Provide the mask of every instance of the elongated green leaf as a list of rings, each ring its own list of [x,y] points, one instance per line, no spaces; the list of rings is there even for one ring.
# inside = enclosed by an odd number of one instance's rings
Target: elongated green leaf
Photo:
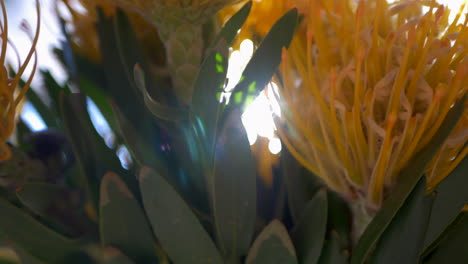
[[[51,208],[54,203],[63,199],[64,195],[64,189],[56,185],[44,183],[29,183],[23,185],[16,193],[20,201],[29,208],[36,214],[44,216],[47,212],[47,210]]]
[[[185,202],[177,193],[174,188],[165,181],[160,175],[150,168],[145,167],[141,169],[139,177],[144,207],[148,216],[155,235],[167,252],[171,260],[176,264],[187,264],[222,263],[222,259],[215,245],[194,214]]]
[[[132,73],[133,68],[136,63],[144,63],[138,60],[141,58],[141,49],[138,44],[138,42],[129,22],[121,12],[119,12],[119,18],[114,17],[110,18],[99,12],[99,19],[97,24],[97,28],[104,69],[108,84],[108,93],[115,102],[122,108],[127,118],[134,117],[142,118],[142,113],[144,112],[142,96],[139,93],[133,82]],[[142,120],[131,120],[138,123]]]
[[[218,138],[218,142],[216,147],[214,184],[213,197],[213,208],[218,239],[225,255],[231,258],[239,257],[246,254],[250,246],[254,230],[256,215],[256,169],[253,156],[250,149],[250,145],[244,128],[241,124],[240,112],[236,115],[232,115],[232,119],[226,125]]]
[[[466,186],[468,186],[468,155],[449,175],[449,176],[442,181],[435,189],[436,196],[433,205],[432,212],[426,236],[425,247],[428,247],[442,232],[456,217],[463,207],[464,205],[468,203],[468,194]]]
[[[221,39],[206,58],[201,68],[194,86],[192,101],[192,110],[201,121],[203,130],[202,136],[205,138],[206,144],[206,149],[210,154],[211,156],[216,135],[217,124],[219,116],[222,110],[222,106],[220,102],[220,98],[221,94],[224,90],[225,81],[227,72],[228,62],[228,48],[225,41]]]
[[[357,245],[353,252],[351,260],[351,264],[360,264],[364,262],[370,251],[388,226],[422,176],[426,167],[455,126],[462,115],[466,97],[457,102],[449,112],[431,142],[418,153],[408,162],[408,166],[399,173],[399,177],[401,181],[399,185],[395,187],[391,195],[383,204],[382,208],[377,214],[368,226],[359,240]]]
[[[107,81],[106,92],[110,98],[119,108],[122,114],[139,133],[142,141],[149,145],[155,146],[157,139],[152,116],[146,109],[143,97],[135,84],[133,76],[133,67],[138,63],[146,73],[148,72],[145,58],[141,53],[142,51],[130,23],[123,13],[119,11],[116,16],[109,18],[99,11],[99,19],[97,25],[97,30],[104,69]],[[147,88],[152,90],[152,83],[148,74],[144,77]]]
[[[298,13],[296,9],[293,9],[288,12],[275,23],[254,54],[243,72],[241,80],[234,89],[233,95],[235,99],[237,95],[242,98],[239,102],[249,101],[249,97],[254,98],[262,91],[271,79],[281,61],[282,53],[283,48],[288,48],[292,39],[297,25]],[[239,100],[229,100],[235,103]]]
[[[30,254],[47,263],[57,263],[68,255],[80,249],[79,243],[68,239],[42,225],[33,218],[25,213],[2,198],[0,198],[0,228],[0,232],[9,240],[13,242],[16,246],[20,247]]]
[[[188,119],[188,112],[180,108],[171,107],[163,104],[159,102],[152,98],[147,89],[146,84],[145,75],[141,67],[137,63],[134,68],[133,75],[134,76],[135,84],[142,94],[143,96],[144,102],[147,108],[154,116],[163,120],[170,121],[179,121]]]
[[[246,260],[246,264],[296,264],[298,263],[295,250],[287,231],[281,222],[277,220],[275,220],[268,224],[256,239],[250,250]]]
[[[287,191],[288,201],[288,205],[294,225],[297,223],[306,205],[313,197],[318,190],[324,187],[323,182],[300,165],[287,149],[283,149],[280,158],[281,166],[283,169],[283,176]]]
[[[328,205],[327,198],[327,193],[326,189],[322,189],[316,193],[316,194],[307,204],[297,224],[292,232],[291,236],[297,251],[298,259],[300,263],[309,264],[314,264],[318,262],[324,243],[327,226]]]
[[[216,43],[222,39],[226,41],[227,45],[231,45],[235,38],[239,30],[245,22],[250,12],[252,5],[252,1],[249,1],[234,15],[228,20],[221,30],[215,42]]]
[[[47,127],[58,127],[57,120],[57,118],[51,110],[42,100],[36,92],[32,89],[28,89],[27,93],[26,94],[27,99],[34,107],[35,108]]]
[[[123,137],[125,142],[129,148],[129,151],[139,164],[143,164],[148,166],[160,168],[165,167],[162,159],[153,151],[152,146],[148,145],[143,138],[142,133],[135,128],[133,126],[127,119],[120,110],[120,109],[114,102],[110,102],[117,121],[117,123],[120,133]]]
[[[218,123],[218,119],[222,111],[223,106],[220,102],[220,98],[225,86],[228,64],[228,45],[232,43],[239,29],[245,21],[250,11],[252,3],[249,2],[227,22],[217,37],[213,48],[206,57],[196,79],[193,92],[192,103],[192,110],[201,121],[203,130],[201,131],[206,144],[205,148],[208,152],[210,158],[213,154],[213,145],[215,140],[217,127]]]
[[[318,263],[321,264],[347,264],[348,262],[349,251],[341,249],[340,243],[343,239],[339,237],[339,235],[336,231],[332,231],[329,239],[325,241],[324,248],[322,252]]]
[[[329,190],[328,192],[328,229],[332,229],[336,231],[340,243],[340,247],[344,249],[349,249],[351,246],[351,240],[350,236],[352,228],[352,214],[348,204],[340,195],[334,192]]]
[[[138,263],[151,263],[156,259],[155,250],[155,244],[152,236],[152,232],[143,211],[138,202],[125,184],[116,173],[109,172],[104,177],[101,183],[100,192],[100,235],[103,246],[114,246],[133,259]]]
[[[468,213],[463,211],[459,216],[449,228],[436,249],[426,260],[424,263],[429,264],[462,263],[468,263],[468,244],[467,240],[468,234]]]
[[[60,108],[59,104],[60,100],[60,94],[63,93],[70,93],[70,89],[67,84],[64,84],[63,86],[58,83],[52,74],[49,70],[41,70],[41,75],[43,79],[43,87],[45,88],[50,99],[49,108],[52,114],[56,115],[60,112]]]
[[[96,131],[93,126],[87,111],[85,95],[77,94],[61,95],[61,114],[64,126],[68,136],[72,144],[74,154],[79,164],[84,183],[88,189],[88,194],[96,210],[98,207],[98,194],[100,178],[108,171],[114,171],[124,176],[126,172],[122,167],[120,162],[115,152],[107,147],[103,140]],[[138,192],[136,180],[132,177],[125,177],[124,179],[133,192]]]
[[[395,263],[408,264],[418,263],[431,211],[432,204],[434,196],[425,194],[426,188],[426,182],[425,177],[422,177],[417,185],[398,212],[391,223],[382,235],[375,249],[374,254],[373,263],[384,264],[388,263],[391,264]]]

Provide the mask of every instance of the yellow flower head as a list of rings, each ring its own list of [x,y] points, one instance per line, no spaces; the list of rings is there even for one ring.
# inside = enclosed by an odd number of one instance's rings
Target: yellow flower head
[[[0,1],[3,19],[3,23],[0,23],[0,37],[1,41],[0,60],[2,66],[0,69],[0,161],[6,160],[11,157],[11,151],[6,142],[13,132],[15,125],[15,119],[19,105],[26,93],[33,79],[37,65],[37,55],[35,50],[39,35],[40,27],[40,9],[38,0],[36,0],[37,10],[37,23],[36,32],[34,37],[29,26],[25,21],[22,25],[22,28],[28,35],[31,39],[32,43],[31,47],[24,62],[21,63],[18,55],[18,68],[14,77],[10,77],[6,64],[6,55],[8,44],[13,48],[16,53],[17,53],[16,49],[8,37],[8,22],[5,4],[3,0]],[[34,54],[34,62],[32,72],[26,82],[19,91],[16,90],[22,75],[33,56]]]
[[[420,149],[429,144],[453,104],[467,93],[468,81],[468,23],[459,24],[462,9],[453,22],[449,22],[449,9],[432,1],[402,1],[390,5],[386,0],[366,1],[336,0],[309,0],[298,32],[289,50],[285,52],[281,70],[283,85],[280,89],[283,111],[284,123],[279,128],[279,133],[287,147],[302,164],[325,181],[330,187],[350,199],[363,199],[371,207],[379,207],[385,192],[397,183],[397,174]],[[468,109],[429,167],[426,175],[431,189],[439,182],[468,154]]]

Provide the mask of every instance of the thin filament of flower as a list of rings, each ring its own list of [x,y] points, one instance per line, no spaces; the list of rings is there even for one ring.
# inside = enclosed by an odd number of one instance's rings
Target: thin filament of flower
[[[400,68],[394,86],[393,85],[388,109],[387,114],[388,119],[392,114],[396,114],[398,112],[400,95],[405,85],[407,79],[407,75],[409,64],[409,60],[412,48],[415,38],[415,27],[410,27],[408,34],[408,39],[407,44],[402,63],[401,62]]]
[[[2,63],[2,65],[5,65],[6,53],[7,49],[8,37],[8,22],[6,9],[4,1],[0,1],[1,7],[2,9],[3,23],[0,23],[0,29],[2,30],[1,34],[2,44],[2,48],[0,56],[0,63]]]
[[[352,133],[354,137],[353,143],[354,142],[357,155],[358,163],[362,171],[366,171],[366,165],[365,165],[367,158],[366,158],[368,154],[364,152],[367,148],[367,143],[362,130],[361,111],[361,82],[361,77],[362,65],[364,54],[364,50],[358,47],[356,47],[360,49],[357,54],[356,71],[354,93],[354,99],[352,111],[353,129]],[[358,183],[361,187],[364,184],[362,175],[357,178],[359,182]]]
[[[23,66],[19,69],[13,83],[15,86],[18,84],[22,74],[23,74],[33,55],[36,54],[36,46],[39,38],[40,30],[41,16],[41,12],[39,6],[39,0],[36,0],[37,8],[37,19],[36,32],[33,40],[32,41],[32,45],[30,50],[24,62],[23,61]],[[31,33],[27,24],[23,24],[23,28],[29,36]],[[29,79],[32,80],[31,76]]]
[[[333,68],[330,73],[330,111],[331,117],[330,121],[332,128],[332,132],[336,142],[335,142],[338,154],[340,159],[343,163],[344,168],[350,176],[347,177],[355,178],[356,173],[352,167],[343,147],[345,146],[340,132],[342,129],[339,124],[336,114],[336,110],[334,109],[336,106],[335,102],[336,80],[336,70],[337,69]]]
[[[442,112],[439,113],[437,119],[432,126],[426,128],[430,129],[428,130],[425,129],[428,124],[427,120],[431,115],[426,115],[425,119],[422,126],[418,130],[418,134],[409,147],[401,159],[398,168],[401,169],[408,161],[412,155],[428,143],[432,138],[440,126],[448,112],[453,101],[457,96],[460,89],[462,79],[467,70],[466,63],[459,66],[453,85],[448,88],[443,86],[439,86],[439,89],[436,90],[436,94],[434,99],[434,103],[430,106],[429,110],[433,111],[434,107],[439,105],[442,98],[443,92],[450,92],[444,95],[445,99],[445,103],[442,104],[441,108]],[[420,140],[423,134],[424,131],[424,137]]]
[[[291,108],[292,115],[291,115],[294,120],[293,122],[298,125],[298,127],[302,133],[304,133],[305,137],[321,151],[325,151],[325,148],[318,138],[315,137],[317,136],[304,126],[304,124],[300,118],[301,114],[297,112],[296,108]],[[289,74],[285,74],[283,78],[286,85],[284,85],[291,88],[284,94],[285,100],[290,102],[294,104],[292,97],[294,93],[295,85],[294,81],[290,78]],[[293,67],[288,65],[292,65],[293,62],[286,58],[289,56],[286,56],[287,52],[286,50],[283,50],[283,60],[282,69],[286,72],[286,67]],[[293,64],[298,68],[303,67],[300,62]],[[292,56],[293,58],[296,56]]]
[[[331,119],[331,114],[329,108],[326,104],[320,91],[318,86],[317,81],[315,74],[316,69],[312,64],[312,60],[306,60],[307,62],[305,71],[303,76],[307,76],[304,81],[306,87],[309,87],[317,104],[316,106],[318,107],[315,113],[318,118],[319,125],[322,136],[325,143],[325,150],[324,155],[330,159],[331,165],[327,166],[333,166],[329,169],[334,170],[340,162],[337,158],[336,151],[332,146],[328,131],[325,130],[327,126],[324,119],[329,120]],[[314,34],[316,33],[309,23],[306,33],[307,40],[306,49],[307,58],[312,58],[312,42],[314,38]],[[329,175],[330,177],[334,176],[337,180],[337,181],[342,183],[341,186],[345,180],[342,178],[341,173],[325,173],[321,175]],[[358,185],[362,184],[361,180],[352,179],[353,183]],[[297,59],[302,58],[300,57],[296,57]]]
[[[433,42],[436,23],[430,23],[432,20],[432,13],[433,7],[432,4],[429,11],[423,18],[425,21],[424,26],[419,33],[420,38],[417,46],[424,47],[420,54],[416,54],[416,57],[419,58],[413,75],[410,83],[408,87],[406,93],[411,106],[414,104],[417,90],[417,84],[421,77],[422,72],[424,67],[427,62],[427,56],[430,48],[430,44]]]
[[[389,115],[387,123],[387,127],[385,136],[383,144],[381,148],[377,162],[371,177],[369,188],[369,194],[370,203],[374,205],[378,205],[381,201],[383,193],[384,177],[386,173],[386,169],[391,153],[391,147],[393,144],[394,139],[393,139],[391,134],[397,118],[395,113]]]
[[[412,139],[412,141],[410,145],[403,156],[400,163],[398,167],[401,168],[407,162],[406,158],[411,156],[417,151],[416,146],[419,146],[421,139],[429,127],[429,122],[432,117],[433,113],[435,112],[435,108],[439,105],[445,88],[445,84],[440,84],[436,91],[435,95],[422,121],[416,134]]]

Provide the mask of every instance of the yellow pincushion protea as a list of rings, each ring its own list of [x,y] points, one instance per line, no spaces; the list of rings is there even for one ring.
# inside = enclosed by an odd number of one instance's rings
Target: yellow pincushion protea
[[[326,182],[330,187],[351,200],[360,199],[370,208],[378,208],[386,191],[396,184],[398,173],[419,150],[429,144],[453,104],[468,92],[468,29],[466,20],[463,24],[458,23],[461,10],[453,22],[448,22],[449,10],[433,1],[401,1],[392,5],[383,0],[357,2],[349,0],[310,0],[298,33],[284,58],[280,69],[283,82],[280,92],[284,121],[279,127],[280,136],[293,155],[307,168]],[[468,153],[468,107],[462,117],[426,172],[428,187],[432,190]]]
[[[6,62],[6,51],[7,53],[8,43],[14,50],[17,53],[16,49],[8,37],[8,21],[5,4],[3,0],[0,1],[3,19],[3,23],[0,23],[0,37],[1,41],[0,60],[1,64],[0,73],[0,161],[6,160],[11,157],[11,151],[6,142],[13,132],[15,127],[15,120],[19,104],[20,104],[26,93],[31,83],[35,73],[37,65],[36,45],[38,40],[40,28],[40,9],[38,0],[36,0],[37,10],[37,23],[36,32],[34,37],[28,24],[24,23],[22,24],[22,28],[28,35],[31,39],[32,43],[31,47],[24,62],[21,63],[18,55],[18,67],[16,75],[11,78],[7,69]],[[20,81],[22,75],[34,55],[34,62],[32,72],[23,86],[18,90],[16,90]]]

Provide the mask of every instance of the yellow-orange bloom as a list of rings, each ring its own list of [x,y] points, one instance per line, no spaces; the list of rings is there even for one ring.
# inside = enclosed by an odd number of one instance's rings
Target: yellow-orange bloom
[[[383,0],[354,2],[350,0],[309,0],[298,32],[289,50],[285,52],[281,70],[283,84],[280,90],[284,121],[279,127],[281,138],[293,155],[307,168],[321,178],[333,189],[350,199],[363,199],[369,207],[378,208],[385,194],[398,181],[397,174],[420,149],[429,144],[453,104],[467,93],[468,81],[468,32],[467,21],[460,25],[461,10],[453,22],[448,22],[449,10],[433,1],[402,1],[392,5]],[[433,188],[468,154],[468,107],[462,118],[429,167],[426,173],[429,189]]]
[[[19,104],[24,97],[33,79],[37,65],[37,55],[35,50],[39,35],[40,27],[40,9],[38,0],[36,0],[37,10],[37,23],[36,32],[34,37],[28,24],[24,23],[22,24],[22,28],[32,40],[32,45],[24,62],[21,63],[18,55],[18,67],[16,75],[10,78],[6,63],[6,54],[9,43],[16,53],[18,53],[8,37],[8,22],[6,9],[4,1],[0,0],[3,19],[3,23],[0,23],[0,37],[1,41],[0,60],[1,64],[0,73],[0,153],[0,161],[9,159],[11,156],[11,151],[6,142],[8,138],[12,135],[15,125],[15,120]],[[34,62],[32,72],[26,82],[18,92],[16,89],[20,81],[21,77],[32,58],[34,54]]]

